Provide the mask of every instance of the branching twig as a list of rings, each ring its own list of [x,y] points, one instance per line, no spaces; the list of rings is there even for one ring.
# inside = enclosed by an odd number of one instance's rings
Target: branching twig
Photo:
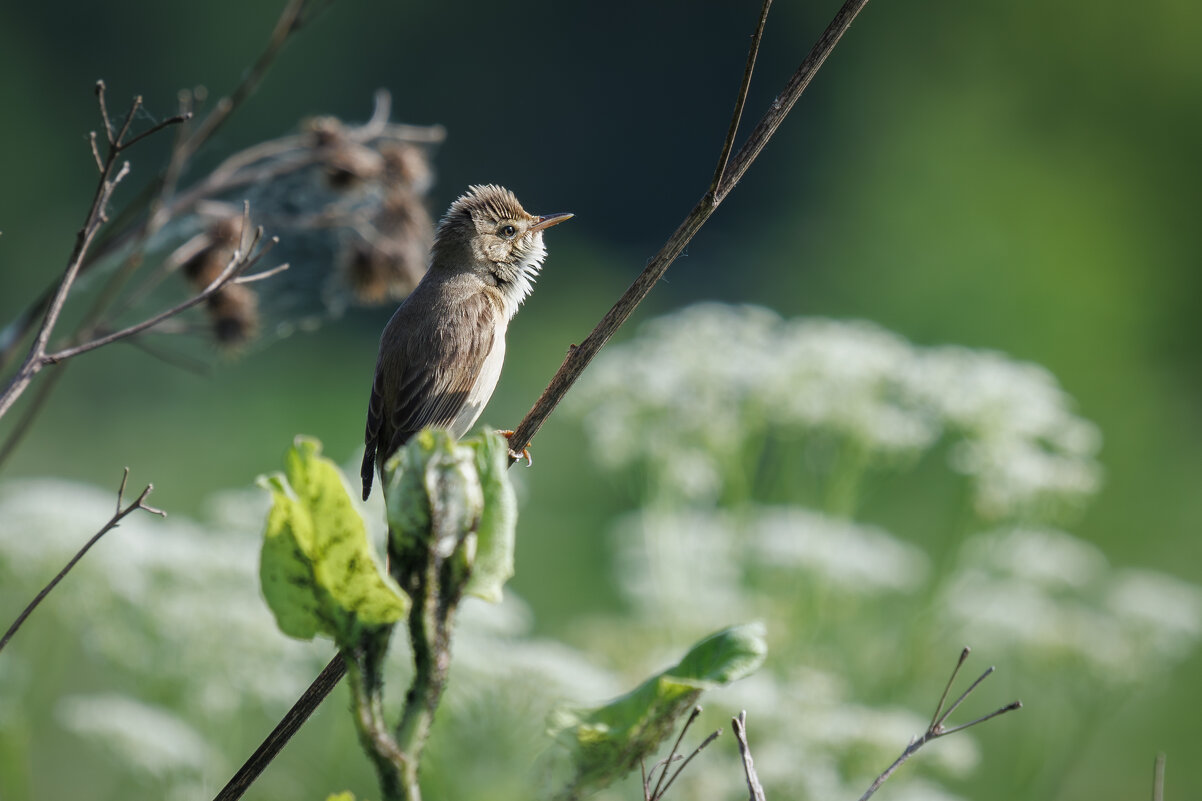
[[[630,315],[718,206],[734,187],[787,114],[839,40],[868,0],[846,0],[836,16],[760,121],[731,163],[723,165],[730,148],[724,143],[724,154],[715,172],[721,176],[714,191],[709,189],[635,281],[580,345],[573,348],[545,390],[509,439],[515,453],[523,450],[599,350]],[[216,797],[215,801],[236,801],[254,779],[287,743],[287,736],[277,736],[283,726],[282,722],[237,774],[248,779],[231,790],[234,780]],[[334,685],[326,683],[322,693],[315,681],[284,719],[303,722]],[[763,30],[768,5],[765,1],[753,38],[743,83],[748,83]],[[736,103],[735,116],[726,138],[733,144],[747,89],[741,84]]]
[[[649,772],[643,771],[643,789],[645,801],[660,801],[674,782],[700,752],[720,736],[721,729],[712,732],[686,758],[678,755],[679,746],[688,730],[697,719],[702,711],[701,706],[695,706],[684,724],[668,756],[655,764]],[[653,791],[650,785],[657,769],[661,771]],[[677,761],[682,762],[673,774],[668,775],[669,768]]]
[[[44,364],[57,364],[84,353],[143,332],[205,301],[229,284],[248,283],[270,277],[288,268],[288,264],[282,264],[252,276],[241,276],[244,271],[257,264],[279,239],[274,237],[251,258],[249,250],[246,254],[236,251],[224,270],[204,289],[182,302],[139,323],[81,344],[44,355],[42,359]],[[254,248],[263,233],[261,227],[256,230],[250,249]]]
[[[1021,708],[1021,701],[1016,701],[967,723],[947,728],[944,723],[952,713],[995,669],[992,665],[986,670],[949,706],[945,710],[944,706],[952,684],[971,651],[966,646],[961,653],[936,707],[929,728],[920,736],[915,738],[889,767],[875,779],[866,792],[861,796],[860,801],[867,801],[893,773],[915,753],[930,741],[975,726],[1000,715]]]
[[[732,726],[739,748],[749,792],[749,801],[765,801],[765,795],[757,774],[755,768],[746,734],[746,711],[744,710],[736,717],[732,718]]]
[[[62,279],[47,306],[37,333],[25,359],[0,396],[0,418],[6,413],[29,385],[33,378],[47,363],[44,359],[49,341],[90,247],[100,227],[107,219],[108,204],[116,188],[128,174],[130,169],[128,160],[116,169],[119,156],[135,142],[144,137],[138,136],[131,141],[126,140],[133,119],[142,102],[141,98],[136,96],[117,133],[113,134],[105,96],[105,85],[101,80],[96,87],[98,103],[109,146],[103,162],[99,163],[100,179],[83,226],[77,234],[76,242]],[[182,119],[178,117],[154,127],[157,131]],[[99,155],[92,137],[93,154]]]
[[[261,53],[233,91],[216,103],[212,111],[190,132],[183,132],[177,137],[165,173],[143,193],[143,203],[149,203],[150,212],[141,223],[128,232],[111,237],[100,245],[101,252],[106,253],[131,241],[144,242],[171,217],[167,201],[175,194],[175,186],[191,158],[255,91],[291,36],[332,4],[332,0],[289,0]],[[190,102],[181,103],[180,113],[127,140],[122,140],[136,109],[142,103],[137,97],[121,133],[114,135],[103,82],[98,82],[96,91],[106,139],[111,150],[115,147],[126,148],[169,126],[192,118]],[[42,296],[23,314],[4,330],[4,341],[0,343],[0,368],[7,363],[40,315],[48,314],[59,294],[55,291]],[[72,255],[71,263],[76,273],[96,263],[85,246],[82,252]],[[101,159],[96,135],[89,140],[93,155],[102,174],[102,187],[106,176],[105,160]],[[8,392],[0,400],[0,417],[6,412],[11,400],[5,402]],[[114,276],[113,281],[118,285],[127,278],[128,274]],[[103,221],[108,216],[102,208],[96,219]],[[93,229],[88,236],[88,246],[96,233]]]
[[[122,509],[123,498],[130,469],[126,468],[117,494],[116,511],[106,524],[84,544],[65,566],[38,594],[19,615],[0,640],[1,651],[34,610],[101,537],[120,524],[123,519],[135,511],[142,510],[152,514],[166,517],[166,512],[145,503],[146,499],[153,490],[153,484],[148,484],[136,499]]]
[[[846,0],[819,40],[763,116],[733,160],[725,166],[721,160],[716,173],[722,176],[716,188],[706,193],[632,284],[586,338],[569,352],[563,363],[531,410],[519,424],[510,439],[512,449],[519,453],[530,445],[530,441],[597,353],[651,291],[671,265],[738,182],[779,126],[856,16],[869,0]],[[753,39],[744,80],[748,79],[763,28],[759,23]],[[734,113],[741,114],[743,93],[742,86]],[[731,127],[737,129],[737,120]]]

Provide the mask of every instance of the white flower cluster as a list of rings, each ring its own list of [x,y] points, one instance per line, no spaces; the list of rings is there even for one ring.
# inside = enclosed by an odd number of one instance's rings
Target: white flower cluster
[[[974,536],[963,545],[957,568],[943,588],[938,607],[943,618],[978,643],[996,642],[998,647],[1019,646],[1045,661],[1071,659],[1091,669],[1097,680],[1112,684],[1147,679],[1150,674],[1169,668],[1194,648],[1202,634],[1202,588],[1160,573],[1112,569],[1097,548],[1058,530],[1009,528]]]
[[[647,619],[659,619],[678,629],[701,633],[721,624],[736,622],[764,612],[753,604],[748,573],[787,570],[791,585],[801,581],[849,596],[872,596],[893,592],[910,593],[923,586],[929,570],[926,554],[876,527],[831,517],[799,507],[753,507],[736,511],[709,512],[649,510],[633,513],[619,520],[615,529],[618,546],[616,573],[621,589]]]
[[[221,750],[232,743],[226,733],[247,728],[243,714],[279,715],[296,700],[334,652],[329,641],[299,642],[280,633],[259,591],[258,563],[268,499],[261,490],[224,492],[211,500],[212,522],[204,525],[173,514],[165,519],[138,512],[127,517],[86,555],[11,641],[0,664],[0,738],[26,739],[18,728],[32,724],[25,702],[28,688],[39,680],[37,664],[22,661],[23,643],[72,638],[83,644],[83,659],[122,670],[139,684],[181,700],[173,709],[121,694],[68,695],[55,708],[58,723],[107,752],[117,763],[168,800],[198,797],[247,755]],[[511,592],[502,605],[466,601],[455,641],[455,670],[467,676],[452,682],[446,705],[450,713],[471,703],[497,709],[497,715],[530,713],[536,702],[546,711],[556,702],[582,703],[617,694],[623,687],[614,677],[565,644],[531,638],[532,616]],[[0,537],[0,584],[8,608],[25,603],[114,512],[114,493],[64,481],[30,480],[0,484],[0,517],[13,535]],[[375,507],[365,515],[374,541],[384,537],[382,501],[374,500]],[[542,716],[533,715],[532,734],[542,736]],[[507,694],[520,685],[540,692]],[[395,660],[405,662],[405,648],[399,647]]]
[[[1070,400],[1047,370],[993,353],[954,347],[921,348],[870,323],[809,319],[785,320],[765,308],[702,303],[647,323],[633,340],[607,348],[581,380],[572,405],[583,420],[597,459],[610,469],[645,464],[655,489],[669,489],[691,500],[713,498],[741,465],[738,457],[767,433],[776,432],[798,439],[832,437],[857,449],[874,464],[890,464],[920,454],[946,435],[954,439],[953,467],[972,478],[977,511],[989,519],[1038,517],[1079,503],[1097,490],[1101,473],[1095,457],[1101,443],[1096,427],[1072,413]]]

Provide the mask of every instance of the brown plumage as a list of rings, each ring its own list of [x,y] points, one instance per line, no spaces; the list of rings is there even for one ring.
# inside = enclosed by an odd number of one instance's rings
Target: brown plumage
[[[432,250],[432,262],[423,279],[393,315],[382,335],[368,410],[362,475],[364,500],[370,495],[374,472],[415,433],[425,427],[447,427],[455,437],[461,437],[474,425],[496,386],[504,358],[506,326],[529,293],[546,254],[541,231],[573,216],[565,213],[543,217],[528,214],[510,191],[495,185],[473,186],[452,204],[439,224]]]

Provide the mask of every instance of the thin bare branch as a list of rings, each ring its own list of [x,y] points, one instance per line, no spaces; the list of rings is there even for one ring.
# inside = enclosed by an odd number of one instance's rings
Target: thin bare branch
[[[942,728],[944,722],[985,679],[994,672],[995,666],[990,666],[971,684],[943,714],[936,722],[935,727]]]
[[[254,63],[230,95],[222,98],[216,103],[214,108],[200,124],[184,146],[186,152],[189,157],[221,127],[229,118],[254,92],[290,37],[301,25],[301,14],[307,0],[290,0],[278,19],[267,44]]]
[[[89,134],[89,140],[91,151],[99,172],[104,172],[104,161],[101,156],[98,149],[96,132],[92,130]]]
[[[1166,757],[1164,753],[1159,753],[1155,759],[1152,801],[1163,801],[1164,795],[1164,790],[1165,768]]]
[[[936,707],[936,711],[928,728],[922,735],[915,738],[892,764],[876,778],[865,793],[861,796],[860,801],[867,801],[892,775],[897,769],[926,744],[934,740],[980,724],[1000,715],[1019,709],[1022,705],[1020,701],[1013,702],[968,723],[948,728],[943,725],[948,716],[995,670],[992,666],[987,670],[945,711],[941,711],[950,689],[951,685],[971,650],[966,647],[962,650],[956,665]]]
[[[99,109],[104,127],[107,142],[111,147],[114,143],[114,139],[112,126],[106,103],[106,83],[102,80],[98,80],[95,86]]]
[[[121,506],[130,468],[125,468],[117,496],[116,511],[106,524],[88,540],[62,569],[37,595],[22,611],[0,640],[0,652],[4,648],[30,615],[101,537],[118,526],[123,519],[135,511],[140,510],[153,514],[166,517],[166,512],[145,503],[146,499],[153,490],[153,484],[148,484],[135,500],[125,507]]]
[[[53,371],[40,383],[32,398],[13,427],[12,427],[0,448],[0,468],[8,460],[32,428],[36,419],[46,407],[47,402],[66,373],[65,368]]]
[[[748,787],[750,801],[765,801],[765,795],[757,773],[755,769],[746,732],[746,711],[742,710],[737,717],[732,718],[732,729],[737,740]]]
[[[121,148],[124,149],[131,147],[144,139],[157,133],[167,127],[178,124],[191,119],[192,115],[190,111],[184,113],[178,114],[164,120],[143,131],[121,144]]]
[[[258,282],[272,277],[289,269],[290,263],[283,263],[272,268],[250,275],[242,275],[229,282],[235,284],[246,284]]]
[[[772,0],[764,0],[757,26],[752,37],[742,82],[737,94],[735,107],[710,188],[710,195],[715,194],[721,184],[732,148],[735,140],[748,94],[755,63]]]
[[[143,104],[143,97],[140,95],[136,95],[133,100],[119,131],[116,136],[112,144],[116,151],[119,152],[126,147],[125,138],[128,133],[136,114],[141,108]]]
[[[770,139],[861,10],[867,5],[868,0],[846,0],[813,48],[753,130],[726,171],[723,181],[716,194],[715,205],[723,200],[739,181]]]
[[[84,343],[42,356],[43,364],[57,364],[82,354],[141,333],[203,302],[233,281],[244,271],[257,264],[278,240],[274,237],[252,258],[246,259],[240,251],[236,251],[224,270],[203,290],[182,302],[141,322]],[[262,231],[260,227],[252,239],[251,248],[255,246]],[[270,277],[270,275],[261,274],[252,276],[252,280],[260,280],[259,276]],[[278,267],[264,272],[272,274],[280,272]]]
[[[994,717],[1022,708],[1022,701],[1014,701],[1009,704],[980,717],[972,721],[949,728],[945,728],[940,732],[940,736],[951,734],[983,723]]]
[[[151,199],[151,213],[126,236],[118,235],[105,241],[106,252],[134,241],[145,241],[164,221],[164,208],[190,158],[256,89],[292,34],[331,5],[332,0],[321,2],[290,0],[280,16],[264,49],[231,95],[222,99],[200,125],[188,135],[178,137],[166,172],[158,187],[151,187],[145,196]],[[95,262],[85,258],[96,232],[91,220],[105,221],[108,213],[94,201],[94,214],[89,214],[69,263],[67,274],[55,289],[41,296],[27,312],[5,330],[6,340],[0,350],[0,366],[6,364],[16,352],[17,343],[32,329],[39,317],[44,321],[38,337],[45,331],[46,338],[31,349],[30,354],[17,370],[14,379],[0,396],[0,418],[4,415],[32,378],[29,369],[36,373],[50,333],[61,311],[61,303],[79,271]],[[141,106],[142,98],[137,97],[119,133],[115,135],[107,104],[105,83],[98,80],[95,90],[109,148],[109,167],[118,152],[171,124],[187,120],[192,109],[181,109],[180,114],[127,142],[123,141],[137,108]],[[116,275],[113,281],[122,282],[126,276]],[[107,172],[102,166],[101,187]]]
[[[674,782],[687,767],[690,762],[721,735],[721,728],[711,733],[685,758],[672,776],[668,779],[659,795],[652,801],[656,801],[663,798]]]
[[[661,797],[663,785],[668,773],[668,769],[676,757],[680,744],[688,730],[700,715],[702,709],[699,705],[693,707],[689,716],[683,725],[668,755],[662,762],[662,767],[659,779],[654,790],[651,795],[653,801]],[[654,774],[654,767],[652,773]]]
[[[932,716],[929,728],[933,728],[940,720],[940,716],[945,702],[955,679],[970,653],[971,649],[966,645],[962,650],[957,663],[950,676]]]
[[[722,182],[715,193],[707,192],[622,296],[583,341],[569,352],[563,363],[530,411],[519,424],[510,440],[512,449],[518,453],[526,449],[543,424],[594,357],[661,279],[671,265],[738,182],[775,131],[861,9],[866,5],[868,0],[846,0],[836,16],[752,132],[746,142],[724,172]]]

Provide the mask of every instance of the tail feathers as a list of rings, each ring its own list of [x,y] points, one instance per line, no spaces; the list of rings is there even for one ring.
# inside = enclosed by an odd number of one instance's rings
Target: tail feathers
[[[361,469],[362,489],[362,497],[365,502],[370,495],[373,483],[375,468],[376,444],[374,438],[370,438],[367,442],[367,444]]]

